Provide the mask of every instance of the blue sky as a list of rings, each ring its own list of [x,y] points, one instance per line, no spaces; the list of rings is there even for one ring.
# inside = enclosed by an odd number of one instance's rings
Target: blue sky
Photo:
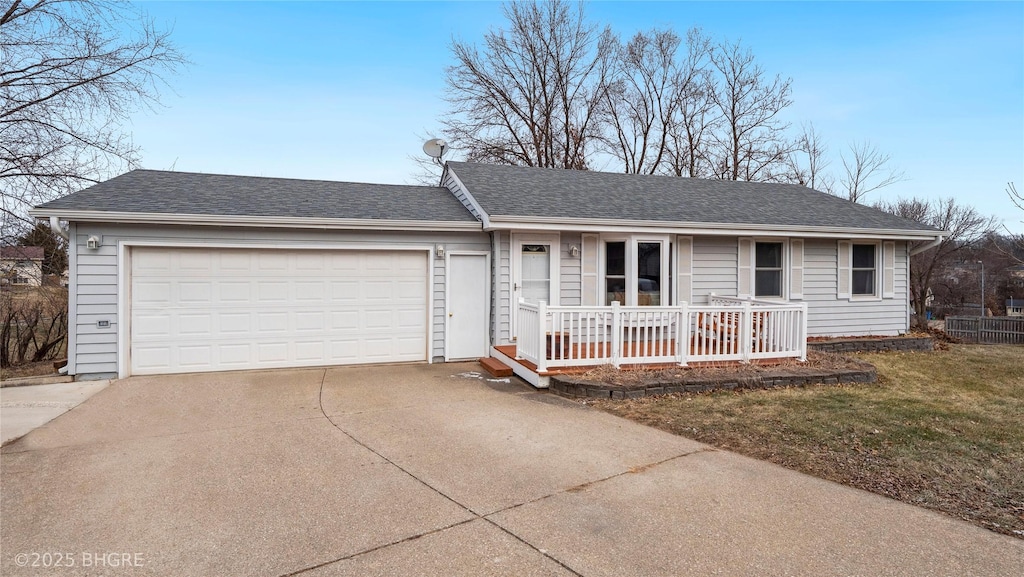
[[[444,111],[444,69],[451,64],[449,45],[453,37],[478,43],[488,29],[504,26],[498,2],[146,2],[141,5],[158,24],[173,28],[173,40],[194,64],[170,79],[175,92],[165,91],[162,107],[134,115],[130,130],[143,151],[143,167],[186,171],[390,183],[412,183],[423,136],[433,133]],[[900,196],[955,197],[984,213],[1002,216],[1016,232],[1024,219],[1003,193],[1008,180],[1024,190],[1024,2],[1012,2],[595,2],[588,5],[589,17],[626,37],[644,28],[671,27],[681,34],[697,25],[715,39],[743,39],[767,72],[793,78],[793,103],[785,117],[796,125],[812,121],[831,146],[833,170],[839,167],[838,151],[853,141],[869,140],[888,154],[909,179],[874,194],[869,200],[891,200]]]

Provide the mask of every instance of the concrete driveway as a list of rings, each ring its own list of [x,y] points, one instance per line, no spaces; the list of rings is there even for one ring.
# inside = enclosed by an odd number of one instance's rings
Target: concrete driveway
[[[513,382],[493,382],[475,376],[476,364],[297,370],[134,378],[115,382],[73,410],[2,449],[0,477],[0,575],[304,575],[581,575],[588,576],[691,575],[950,575],[1021,575],[1024,571],[1024,541],[994,534],[948,517],[725,452],[616,418]]]

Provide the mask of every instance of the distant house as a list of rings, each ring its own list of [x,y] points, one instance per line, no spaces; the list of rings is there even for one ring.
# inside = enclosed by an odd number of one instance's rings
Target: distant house
[[[1007,299],[1006,304],[1007,316],[1012,317],[1024,317],[1024,299]]]
[[[44,247],[5,246],[0,248],[0,276],[12,285],[40,286],[42,282],[42,265],[44,258]]]
[[[1020,265],[1013,266],[1007,269],[1007,272],[1009,276],[1009,287],[1024,287],[1024,264]]]

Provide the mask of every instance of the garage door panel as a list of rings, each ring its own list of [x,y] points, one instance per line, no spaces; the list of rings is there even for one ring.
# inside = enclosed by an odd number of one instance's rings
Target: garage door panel
[[[187,308],[212,304],[213,295],[212,284],[207,281],[181,281],[176,284],[179,293],[177,301],[183,306]]]
[[[295,356],[298,361],[310,361],[315,362],[320,360],[326,358],[325,349],[325,343],[320,339],[315,341],[297,341],[294,343],[295,349]]]
[[[184,313],[177,315],[178,323],[178,333],[182,335],[191,336],[202,336],[210,334],[213,328],[212,313]]]
[[[235,251],[225,252],[223,251],[218,253],[218,263],[220,271],[224,272],[241,271],[249,271],[252,267],[252,253],[247,251]]]
[[[230,281],[222,280],[216,284],[216,292],[218,302],[223,305],[228,305],[234,303],[240,303],[248,305],[252,298],[251,285],[253,283],[246,281]]]
[[[158,346],[152,347],[141,346],[133,348],[132,357],[133,364],[137,371],[156,369],[161,369],[171,365],[171,356],[170,347],[166,346]]]
[[[291,252],[277,251],[260,251],[256,253],[257,255],[257,270],[262,271],[274,271],[283,272],[288,270],[289,258],[294,258],[298,256]]]
[[[237,369],[426,360],[428,340],[428,255],[424,252],[256,250],[244,249],[171,249],[146,247],[132,250],[131,367],[134,374],[145,374]]]
[[[217,315],[219,329],[219,333],[223,336],[233,336],[246,335],[251,332],[252,323],[251,322],[251,313],[245,312],[222,312]]]
[[[289,283],[282,281],[257,281],[257,303],[264,305],[287,304],[289,295]]]
[[[174,254],[178,261],[179,272],[198,272],[209,273],[213,271],[213,263],[214,255],[207,251],[196,251],[178,252]]]
[[[136,343],[140,342],[146,337],[159,337],[168,333],[171,331],[171,318],[164,313],[160,314],[137,314],[133,319],[132,324],[133,334]]]
[[[231,367],[243,367],[250,362],[252,355],[252,345],[248,343],[231,343],[229,344],[221,344],[217,346],[218,357],[222,366]]]
[[[213,361],[213,350],[211,345],[195,345],[193,346],[181,346],[178,350],[179,357],[178,362],[181,367],[185,368],[202,367],[210,365]]]
[[[324,302],[327,293],[326,282],[320,281],[298,281],[294,283],[295,291],[295,301],[301,303],[314,303],[319,304]]]
[[[262,312],[257,314],[258,323],[257,324],[260,333],[285,333],[289,331],[289,317],[287,313],[283,312]]]

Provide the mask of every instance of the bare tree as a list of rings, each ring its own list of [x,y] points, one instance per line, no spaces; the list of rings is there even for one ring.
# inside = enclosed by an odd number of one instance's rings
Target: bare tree
[[[1024,263],[1024,233],[1015,233],[1008,227],[1004,225],[1010,242],[1002,243],[1009,246],[1003,250],[1014,259],[1017,263]],[[1006,193],[1011,201],[1021,212],[1020,216],[1024,217],[1024,193],[1018,192],[1014,182],[1008,182],[1007,185]],[[1024,225],[1024,219],[1019,223]]]
[[[959,204],[952,198],[931,201],[917,198],[898,200],[892,203],[877,203],[875,207],[910,220],[929,225],[947,233],[937,245],[924,249],[929,243],[925,241],[910,243],[911,258],[910,269],[910,287],[917,325],[923,328],[927,326],[926,315],[926,305],[930,287],[941,280],[942,272],[960,252],[970,247],[971,243],[988,237],[998,228],[997,218],[981,216],[973,207]]]
[[[676,64],[676,79],[675,83],[676,117],[668,127],[668,151],[666,173],[676,176],[710,177],[712,173],[708,151],[709,135],[715,131],[719,124],[719,117],[715,115],[714,96],[716,88],[710,66],[709,58],[712,48],[711,42],[698,27],[687,32],[686,50],[682,60]]]
[[[136,109],[158,103],[158,90],[164,86],[164,74],[174,70],[185,61],[169,40],[169,33],[160,31],[138,9],[130,4],[103,0],[14,0],[0,17],[0,187],[3,239],[8,242],[31,224],[24,211],[35,204],[66,194],[137,164],[138,148],[120,127]]]
[[[675,85],[679,81],[674,59],[682,40],[674,32],[653,30],[649,32],[638,32],[625,46],[616,39],[613,44],[611,80],[605,93],[603,116],[608,128],[607,135],[603,138],[607,152],[619,161],[625,173],[653,174],[658,171],[667,153],[669,141],[669,128],[675,120],[675,112],[679,102],[675,95]]]
[[[723,125],[715,134],[714,169],[716,177],[730,180],[767,181],[781,179],[786,167],[789,150],[785,133],[789,125],[779,120],[779,113],[791,104],[791,79],[778,76],[768,79],[760,65],[756,63],[752,52],[739,42],[731,43],[725,42],[718,45],[710,54],[710,60],[717,73],[719,83],[714,95],[714,101]]]
[[[812,123],[801,127],[801,132],[793,145],[790,153],[789,160],[791,174],[790,179],[795,182],[813,189],[831,193],[834,188],[834,178],[825,171],[830,162],[827,158],[828,147],[824,140]]]
[[[444,135],[452,147],[464,151],[468,160],[505,164],[585,169],[597,143],[598,111],[606,89],[612,38],[610,30],[600,32],[586,21],[582,2],[574,7],[562,0],[543,3],[510,2],[503,7],[510,28],[485,34],[483,51],[468,43],[453,41],[451,48],[457,64],[447,69],[447,98],[451,110],[442,122]]]
[[[904,172],[888,166],[891,159],[889,154],[883,153],[874,145],[867,141],[859,143],[851,143],[848,155],[841,154],[842,171],[839,178],[839,188],[834,192],[838,195],[842,196],[853,202],[860,202],[870,193],[887,186],[905,180]]]

